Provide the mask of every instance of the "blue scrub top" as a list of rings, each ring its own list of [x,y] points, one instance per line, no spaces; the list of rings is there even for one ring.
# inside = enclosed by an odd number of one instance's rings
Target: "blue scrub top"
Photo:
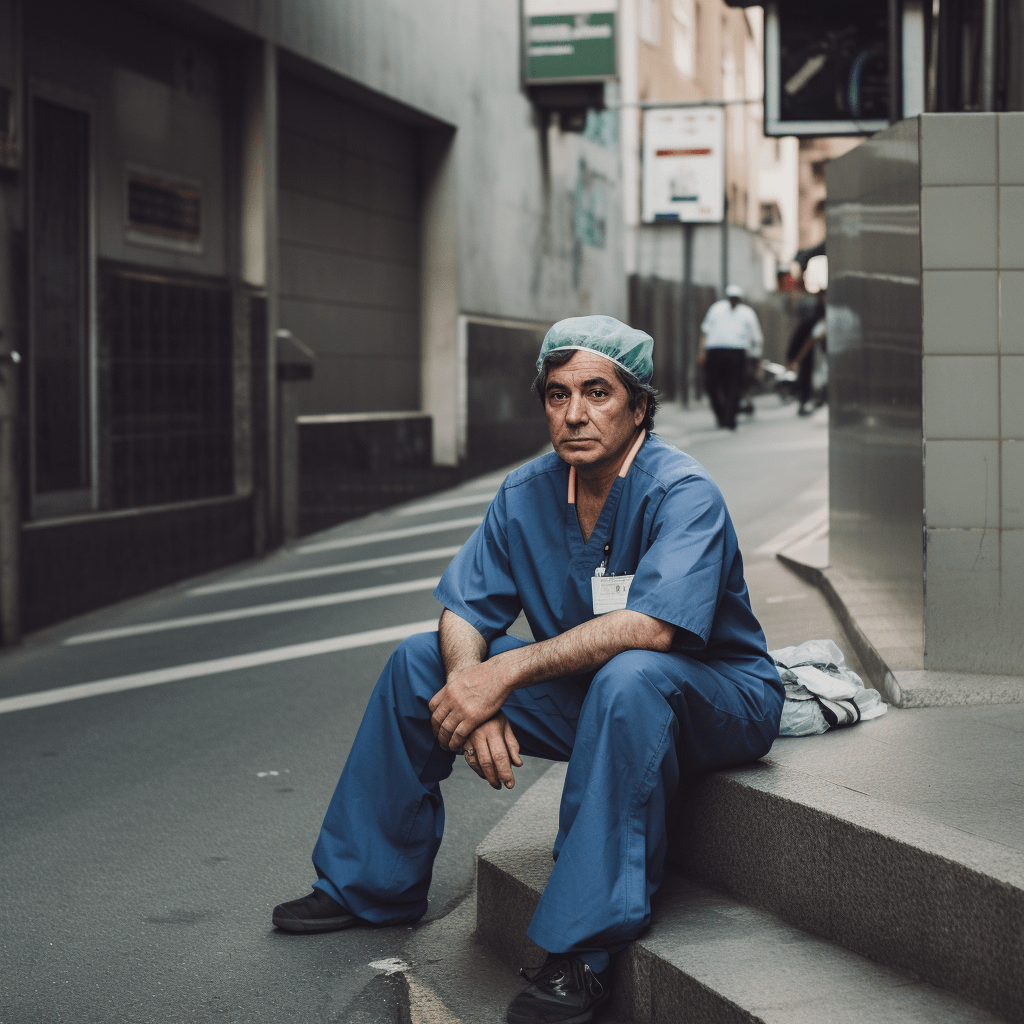
[[[434,593],[439,602],[474,626],[488,642],[505,632],[523,609],[536,641],[550,639],[593,617],[591,579],[610,540],[608,572],[634,574],[626,607],[677,626],[673,649],[706,663],[739,682],[754,677],[780,689],[778,674],[767,654],[764,634],[752,611],[744,579],[737,537],[720,491],[700,464],[657,436],[649,435],[625,477],[615,480],[590,539],[584,543],[575,505],[567,501],[569,467],[553,451],[508,474],[483,521],[450,564]]]

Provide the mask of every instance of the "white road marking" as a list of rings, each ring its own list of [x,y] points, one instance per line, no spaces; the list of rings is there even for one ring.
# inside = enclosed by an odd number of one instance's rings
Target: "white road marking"
[[[162,620],[74,635],[62,641],[63,645],[75,645],[183,628],[237,620],[245,618],[303,610],[426,590],[433,590],[440,580],[440,576],[353,590],[256,606]]]
[[[461,545],[447,547],[378,558],[361,560],[312,569],[289,571],[266,576],[251,577],[202,586],[189,590],[186,595],[193,597],[268,585],[322,577],[326,576],[453,557],[459,552]]]
[[[77,684],[0,699],[0,714],[46,706],[91,697],[245,669],[312,656],[403,640],[412,635],[437,629],[437,619],[430,619],[417,622],[260,651],[132,674],[91,682]]]
[[[775,596],[767,598],[765,603],[770,604],[774,604],[791,601],[805,599],[809,596],[805,593],[798,594]]]
[[[296,549],[296,554],[307,554],[356,546],[364,544],[385,542],[393,540],[479,525],[483,521],[483,516],[474,516],[434,523],[351,537],[342,538],[305,545]]]
[[[800,540],[807,538],[816,533],[828,528],[829,514],[829,504],[825,504],[785,530],[769,541],[755,549],[754,555],[773,555]]]
[[[446,510],[467,505],[488,503],[493,499],[495,492],[489,492],[482,494],[459,495],[455,497],[404,507],[396,511],[399,516],[409,516],[423,513]]]
[[[392,957],[375,961],[368,964],[370,968],[389,975],[409,969],[411,965],[408,963],[396,957]]]

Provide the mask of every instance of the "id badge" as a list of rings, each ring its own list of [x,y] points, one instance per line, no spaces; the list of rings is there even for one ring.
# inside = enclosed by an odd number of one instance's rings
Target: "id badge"
[[[614,576],[595,576],[591,577],[593,608],[594,614],[599,615],[626,608],[627,597],[630,586],[634,578],[633,574]]]

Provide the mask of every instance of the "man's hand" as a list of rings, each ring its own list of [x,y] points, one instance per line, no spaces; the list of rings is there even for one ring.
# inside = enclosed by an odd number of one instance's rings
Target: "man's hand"
[[[503,783],[508,790],[514,787],[515,781],[512,766],[522,766],[522,760],[519,754],[519,745],[511,726],[504,714],[500,713],[493,718],[478,727],[470,735],[463,750],[467,762],[474,772],[489,783],[495,789],[500,789]]]
[[[459,752],[472,732],[497,714],[510,691],[499,668],[500,659],[496,658],[449,673],[447,682],[428,703],[432,714],[432,728],[441,748]]]

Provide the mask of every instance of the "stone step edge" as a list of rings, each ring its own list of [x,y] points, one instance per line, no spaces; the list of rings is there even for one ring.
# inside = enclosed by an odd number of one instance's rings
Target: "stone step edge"
[[[843,595],[843,588],[826,568],[803,561],[799,556],[800,547],[796,546],[788,551],[777,553],[776,558],[801,578],[818,588],[834,611],[864,668],[870,685],[881,693],[886,702],[901,708],[941,707],[1007,703],[1024,703],[1024,677],[911,669],[892,670],[857,621]]]
[[[879,801],[777,765],[763,762],[708,777],[687,790],[670,853],[674,868],[745,903],[775,915],[791,925],[893,969],[909,973],[1014,1022],[1024,1019],[1024,856]],[[565,768],[557,764],[532,787],[478,847],[478,933],[516,964],[537,965],[545,954],[525,937],[526,928],[551,869],[551,852]],[[647,956],[642,938],[624,964]],[[622,1005],[621,1012],[638,1014],[638,1007]]]

